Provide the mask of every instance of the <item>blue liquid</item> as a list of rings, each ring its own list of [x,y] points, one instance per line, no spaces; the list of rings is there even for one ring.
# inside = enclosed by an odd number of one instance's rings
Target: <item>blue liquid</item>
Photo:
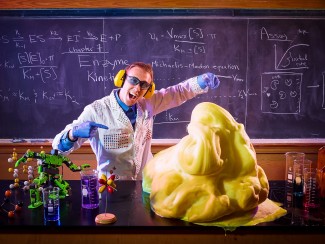
[[[59,209],[59,205],[58,201],[60,200],[55,200],[54,203],[49,203],[45,206],[44,207],[44,217],[46,221],[56,221],[60,219]]]
[[[304,181],[300,178],[299,177],[299,181],[294,180],[293,187],[293,194],[296,196],[302,197],[303,195],[303,189]]]
[[[82,203],[82,207],[88,209],[93,209],[98,207],[99,205],[98,183],[98,178],[95,176],[83,176],[81,180],[81,187]]]

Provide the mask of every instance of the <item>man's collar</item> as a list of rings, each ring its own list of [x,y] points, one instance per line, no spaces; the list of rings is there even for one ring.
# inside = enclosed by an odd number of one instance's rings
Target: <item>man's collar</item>
[[[114,94],[116,98],[118,103],[124,111],[128,111],[131,107],[135,112],[135,105],[131,106],[130,107],[125,104],[119,97],[118,93],[120,90],[121,89],[117,89]]]

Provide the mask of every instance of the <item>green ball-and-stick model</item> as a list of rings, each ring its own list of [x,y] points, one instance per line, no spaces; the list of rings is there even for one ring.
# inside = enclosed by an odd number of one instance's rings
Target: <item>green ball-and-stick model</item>
[[[63,179],[63,175],[59,174],[59,169],[57,168],[65,164],[71,171],[75,172],[80,171],[91,166],[89,164],[85,164],[78,166],[71,162],[69,158],[59,154],[59,151],[53,149],[49,155],[43,151],[38,153],[28,150],[21,158],[16,161],[15,165],[16,169],[21,163],[26,163],[28,158],[39,159],[38,170],[38,177],[34,178],[34,179],[30,187],[30,200],[31,202],[28,208],[37,208],[43,204],[41,197],[39,188],[45,186],[56,186],[60,188],[60,198],[64,198],[69,195],[70,185]]]

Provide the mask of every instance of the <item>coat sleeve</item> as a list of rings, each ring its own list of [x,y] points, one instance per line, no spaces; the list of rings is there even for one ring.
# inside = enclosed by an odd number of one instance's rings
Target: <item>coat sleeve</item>
[[[199,85],[197,81],[197,77],[193,77],[180,83],[176,85],[161,89],[155,92],[150,101],[152,105],[153,111],[153,115],[155,115],[166,110],[176,107],[182,104],[188,100],[191,99],[200,94],[206,93],[208,90],[208,88],[202,89]]]
[[[93,113],[90,105],[87,105],[84,109],[83,111],[78,118],[71,123],[67,125],[66,126],[64,129],[55,136],[52,142],[52,148],[54,149],[58,149],[59,151],[59,146],[61,139],[64,134],[70,130],[75,126],[87,121],[93,121]],[[78,139],[68,151],[62,152],[63,155],[67,155],[79,148],[80,148],[83,143],[89,139],[87,138],[78,138]]]

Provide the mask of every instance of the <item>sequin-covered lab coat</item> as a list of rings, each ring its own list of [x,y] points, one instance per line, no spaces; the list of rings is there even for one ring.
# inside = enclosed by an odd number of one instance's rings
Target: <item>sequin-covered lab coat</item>
[[[52,145],[53,149],[58,149],[61,136],[76,125],[88,121],[93,121],[108,126],[108,130],[102,129],[98,129],[98,133],[93,137],[89,139],[93,152],[95,153],[98,164],[97,168],[100,173],[106,173],[115,166],[115,173],[122,179],[131,180],[142,179],[142,170],[148,160],[152,159],[151,145],[153,126],[153,119],[155,115],[159,113],[180,105],[186,101],[200,94],[207,92],[208,88],[202,90],[197,82],[197,77],[194,77],[179,84],[155,91],[154,95],[149,99],[140,99],[137,103],[137,115],[135,129],[133,129],[132,124],[116,100],[113,89],[111,94],[86,106],[80,116],[70,124],[54,138]],[[74,144],[72,148],[61,154],[66,155],[79,148],[88,139],[80,138]]]

